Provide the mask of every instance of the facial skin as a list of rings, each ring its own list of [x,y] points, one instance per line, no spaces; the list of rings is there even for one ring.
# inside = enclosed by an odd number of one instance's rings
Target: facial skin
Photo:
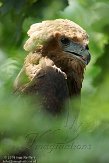
[[[63,49],[63,51],[67,52],[71,54],[79,59],[87,65],[90,61],[91,56],[88,50],[89,50],[88,45],[84,46],[71,40],[71,39],[66,37],[62,37],[60,40],[60,43]]]

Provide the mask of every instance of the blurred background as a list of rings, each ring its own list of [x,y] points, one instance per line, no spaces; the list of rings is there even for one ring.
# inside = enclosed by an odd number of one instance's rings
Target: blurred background
[[[36,157],[37,162],[44,163],[74,163],[109,163],[109,86],[109,0],[36,0],[0,0],[0,156],[6,157],[14,155],[14,153],[18,152],[22,149],[28,148],[30,151],[32,156]],[[57,18],[62,18],[69,19],[75,22],[85,29],[88,33],[90,42],[89,47],[92,58],[90,63],[87,67],[85,73],[82,91],[82,103],[78,121],[76,124],[72,119],[73,113],[71,112],[67,122],[65,117],[56,118],[52,118],[48,116],[44,116],[43,113],[38,112],[29,102],[27,104],[28,99],[22,99],[16,98],[13,94],[13,82],[22,66],[24,59],[27,54],[23,49],[23,45],[27,37],[27,32],[31,24],[50,19],[55,19]],[[30,144],[28,146],[28,138],[25,136],[29,135]],[[70,101],[70,105],[72,106],[72,101]],[[34,138],[35,143],[32,143]]]

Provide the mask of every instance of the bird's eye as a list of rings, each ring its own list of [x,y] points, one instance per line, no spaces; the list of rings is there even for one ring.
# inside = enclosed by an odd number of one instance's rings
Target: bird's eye
[[[61,43],[65,45],[66,45],[70,44],[70,40],[67,38],[61,38]]]

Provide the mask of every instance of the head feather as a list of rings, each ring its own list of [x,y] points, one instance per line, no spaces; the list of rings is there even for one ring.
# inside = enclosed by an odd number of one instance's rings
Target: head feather
[[[83,43],[84,44],[88,44],[88,36],[85,30],[80,27],[80,26],[73,22],[69,20],[65,19],[55,19],[57,20],[52,20],[42,21],[41,23],[37,23],[32,25],[27,33],[28,33],[29,38],[26,42],[24,46],[24,49],[27,51],[31,52],[39,48],[41,48],[39,47],[45,43],[43,42],[45,42],[52,37],[53,37],[56,32],[60,33],[63,36],[69,37],[69,38],[77,40]]]

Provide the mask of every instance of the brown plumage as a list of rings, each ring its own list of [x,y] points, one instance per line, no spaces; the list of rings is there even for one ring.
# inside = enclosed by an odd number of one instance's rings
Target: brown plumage
[[[15,89],[21,92],[34,95],[39,94],[42,98],[42,103],[45,108],[54,114],[61,111],[66,100],[66,99],[70,98],[74,96],[80,95],[85,67],[89,63],[90,59],[90,55],[88,51],[88,38],[87,34],[80,26],[69,20],[59,19],[54,20],[44,21],[41,23],[37,23],[31,26],[28,32],[29,38],[25,44],[24,49],[29,52],[26,58],[22,69],[18,75],[15,81]]]

